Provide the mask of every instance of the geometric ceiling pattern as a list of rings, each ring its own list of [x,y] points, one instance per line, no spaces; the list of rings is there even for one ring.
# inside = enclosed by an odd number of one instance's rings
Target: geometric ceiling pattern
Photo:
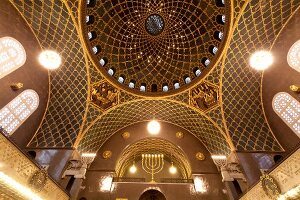
[[[39,129],[30,144],[33,147],[43,147],[47,146],[58,147],[72,147],[83,122],[86,108],[88,92],[88,75],[85,58],[84,51],[81,45],[76,28],[70,14],[64,5],[61,1],[18,1],[10,0],[13,4],[23,16],[33,30],[40,44],[43,49],[54,49],[62,56],[63,60],[61,67],[59,69],[49,72],[50,86],[48,107],[43,121]]]
[[[281,151],[282,149],[271,132],[266,122],[261,103],[261,74],[249,66],[249,58],[252,53],[260,49],[270,49],[276,37],[289,18],[300,5],[300,1],[296,0],[286,1],[266,1],[254,0],[249,3],[240,19],[239,19],[231,40],[230,45],[227,51],[223,65],[222,84],[222,93],[224,116],[231,137],[234,144],[238,150],[245,150],[254,151],[259,149],[269,151]]]
[[[126,103],[116,107],[110,111],[101,115],[90,126],[84,134],[83,138],[81,138],[78,147],[79,151],[89,151],[93,152],[98,150],[101,145],[117,131],[129,125],[139,122],[152,120],[154,117],[158,120],[174,124],[186,129],[196,136],[206,147],[211,153],[223,153],[227,154],[231,149],[227,141],[223,132],[217,127],[215,123],[204,115],[184,104],[172,101],[162,100],[137,100],[132,102]]]
[[[10,0],[32,28],[43,49],[54,49],[62,55],[63,61],[61,68],[50,72],[50,86],[48,107],[41,125],[28,146],[47,148],[55,147],[68,148],[75,147],[82,151],[97,151],[105,141],[117,131],[126,126],[142,121],[147,121],[153,118],[174,124],[186,129],[198,138],[207,148],[212,153],[221,153],[228,154],[230,150],[249,151],[279,151],[283,150],[272,133],[266,121],[261,102],[261,74],[251,69],[248,64],[249,55],[257,49],[270,49],[276,37],[288,19],[300,5],[299,0],[271,1],[261,1],[257,0],[247,1],[224,1],[234,8],[233,18],[231,22],[232,28],[229,37],[230,41],[225,48],[222,59],[204,80],[219,86],[219,102],[217,107],[205,113],[189,105],[190,99],[190,91],[183,92],[177,95],[163,98],[145,98],[130,94],[120,88],[119,99],[119,104],[105,111],[99,110],[90,103],[91,85],[103,79],[100,71],[90,63],[88,52],[83,44],[79,29],[78,10],[81,1],[51,0],[40,1],[36,0],[26,1]]]
[[[139,95],[163,95],[173,90],[181,91],[173,85],[177,82],[181,88],[185,85],[191,86],[190,82],[198,81],[213,65],[217,57],[222,50],[225,43],[221,40],[226,37],[226,28],[229,24],[222,20],[222,16],[229,21],[229,4],[220,5],[214,0],[188,1],[182,0],[154,0],[150,1],[136,0],[104,0],[100,1],[93,1],[87,6],[83,3],[81,9],[83,37],[91,54],[92,59],[105,77],[120,87],[131,92],[139,93]],[[224,37],[218,38],[218,33],[224,33]],[[140,87],[144,85],[144,91],[140,93]],[[212,63],[204,64],[207,58]],[[86,24],[86,16],[90,20]],[[88,39],[88,33],[92,34]],[[98,62],[103,58],[103,62]],[[194,72],[199,69],[199,73]],[[92,51],[93,48],[97,49]]]

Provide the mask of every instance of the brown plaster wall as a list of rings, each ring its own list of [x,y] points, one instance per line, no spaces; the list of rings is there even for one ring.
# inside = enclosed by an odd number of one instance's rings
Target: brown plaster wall
[[[147,137],[153,137],[147,133],[147,122],[140,122],[122,129],[116,133],[100,148],[94,161],[91,165],[86,174],[86,178],[83,183],[84,188],[79,194],[78,199],[84,197],[90,200],[96,199],[107,200],[114,200],[117,198],[127,198],[130,200],[137,200],[144,190],[150,187],[159,187],[161,191],[165,194],[167,200],[179,199],[186,200],[202,199],[223,200],[227,199],[225,187],[221,180],[222,180],[221,176],[217,169],[204,145],[190,133],[184,129],[169,123],[161,122],[161,131],[156,137],[167,140],[174,144],[179,146],[186,154],[191,164],[193,174],[198,174],[206,180],[209,186],[208,192],[204,194],[195,194],[190,190],[193,185],[187,184],[160,184],[138,183],[116,183],[113,192],[101,192],[99,184],[102,178],[109,175],[111,176],[115,176],[114,171],[117,160],[123,149],[129,145]],[[113,154],[111,158],[106,160],[102,158],[102,153],[106,150],[111,150]],[[200,151],[207,157],[204,161],[199,161],[195,158],[195,154]],[[125,140],[121,135],[126,131],[130,133],[130,138]],[[176,136],[177,131],[184,133],[184,137],[180,140]],[[146,174],[138,173],[134,176],[138,178]],[[163,177],[167,177],[168,172],[166,169],[162,176]],[[138,170],[142,170],[137,162]]]
[[[193,192],[193,184],[160,184],[138,183],[114,183],[111,192],[101,192],[100,190],[99,181],[109,173],[96,171],[91,172],[91,170],[87,175],[83,183],[84,188],[79,194],[78,199],[84,197],[88,200],[114,200],[117,198],[124,198],[130,200],[138,200],[144,191],[150,188],[155,188],[161,191],[165,196],[167,200],[196,200],[200,199],[211,200],[224,200],[228,199],[224,185],[221,181],[220,175],[216,174],[211,174],[203,176],[205,180],[209,186],[207,192],[202,194]]]
[[[183,178],[179,169],[178,169],[176,174],[171,174],[169,171],[170,166],[171,168],[171,163],[167,162],[169,161],[164,160],[164,166],[161,172],[157,173],[154,177],[154,180],[158,182],[160,182],[160,178],[174,178],[181,179]],[[151,181],[151,174],[146,173],[142,168],[142,163],[140,159],[139,161],[135,163],[135,165],[137,168],[137,170],[135,174],[130,173],[129,171],[130,165],[125,171],[124,177],[141,178],[145,178],[147,183]],[[157,178],[158,176],[159,178]]]
[[[45,112],[47,104],[48,98],[49,84],[48,71],[42,68],[36,59],[41,51],[40,46],[33,33],[22,17],[12,5],[7,1],[0,1],[0,37],[9,36],[16,39],[24,46],[27,56],[26,63],[20,68],[8,75],[0,79],[0,109],[3,107],[23,91],[27,89],[33,89],[38,93],[40,101],[38,109],[19,127],[11,137],[12,140],[22,149],[26,146],[38,128]],[[12,91],[10,84],[20,82],[24,84],[24,87],[18,91]]]
[[[61,180],[61,176],[64,171],[64,170],[73,151],[74,150],[64,149],[27,149],[27,151],[35,151],[36,153],[35,161],[39,164],[42,165],[49,165],[49,167],[47,171],[50,176],[56,181],[62,185],[65,186],[64,184],[64,180]]]
[[[275,94],[279,92],[287,92],[299,101],[300,101],[300,95],[289,90],[289,85],[296,84],[300,85],[300,73],[294,70],[288,65],[287,60],[287,55],[290,48],[296,41],[300,39],[299,25],[300,17],[300,13],[298,10],[290,20],[277,39],[271,51],[272,51],[274,58],[274,63],[269,69],[265,70],[263,75],[262,90],[262,95],[264,107],[267,119],[272,130],[280,143],[286,151],[287,154],[292,151],[300,141],[299,137],[281,120],[273,110],[272,105],[272,100]]]
[[[192,173],[219,173],[217,169],[210,156],[210,154],[202,143],[190,133],[186,130],[172,124],[161,122],[161,130],[159,134],[155,137],[167,140],[172,143],[180,147],[187,156],[190,162],[192,170]],[[94,161],[91,165],[90,170],[105,170],[114,171],[117,160],[119,156],[125,147],[142,139],[153,136],[148,134],[147,129],[147,122],[140,122],[142,123],[137,123],[122,129],[113,135],[101,148],[98,152],[96,157]],[[102,156],[103,152],[107,150],[113,151],[112,158],[107,160],[103,159]],[[205,155],[206,159],[203,161],[199,161],[195,158],[196,152],[201,152]],[[126,131],[130,133],[130,138],[126,140],[122,138],[122,134]],[[179,131],[185,134],[182,139],[178,139],[175,133]]]

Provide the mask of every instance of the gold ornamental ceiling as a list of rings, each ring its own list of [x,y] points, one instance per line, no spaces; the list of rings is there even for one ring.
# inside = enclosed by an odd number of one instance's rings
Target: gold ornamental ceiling
[[[89,3],[83,3],[81,10],[82,29],[84,38],[92,58],[95,64],[102,74],[106,78],[115,85],[130,92],[136,93],[140,95],[162,96],[177,93],[188,88],[202,79],[211,69],[223,50],[224,42],[228,30],[229,12],[229,4],[225,4],[222,0],[201,0],[196,1],[178,0],[173,1],[163,0],[90,0]]]
[[[142,1],[114,1],[97,0],[94,8],[86,8],[87,0],[31,0],[25,1],[9,0],[29,24],[43,49],[56,49],[64,59],[60,69],[49,72],[50,84],[48,107],[40,126],[28,146],[42,148],[77,148],[82,151],[94,152],[117,131],[132,124],[153,119],[153,112],[157,120],[164,121],[184,128],[197,137],[212,154],[228,154],[230,150],[279,152],[283,150],[268,125],[261,101],[261,82],[262,74],[252,70],[249,66],[248,59],[252,52],[261,49],[270,49],[278,35],[295,12],[299,11],[300,0],[273,1],[249,0],[225,0],[225,7],[219,7],[212,1],[165,1],[159,14],[160,4],[151,3],[151,11],[143,10],[141,5],[136,9],[142,17],[137,19],[134,8]],[[166,59],[161,62],[169,72],[174,71],[168,76],[158,76],[162,71],[156,61],[148,63],[148,59],[135,57],[141,47],[149,53],[159,52]],[[177,53],[177,47],[172,50],[172,58],[177,62],[167,62],[166,46],[180,41],[179,51],[190,48],[194,41],[198,54],[194,57],[192,53]],[[130,25],[122,26],[123,21],[115,21],[115,17],[121,19],[123,14],[138,26],[132,32],[142,36],[127,39],[126,34]],[[197,26],[193,29],[180,27],[170,30],[170,22],[168,13],[180,21],[187,17],[188,27]],[[208,67],[201,68],[203,63],[197,63],[202,71],[199,77],[194,76],[193,65],[206,55],[211,61]],[[209,32],[216,29],[224,31],[224,40],[218,43]],[[188,39],[202,27],[206,28],[206,39],[201,35]],[[216,17],[220,14],[225,14],[225,25],[217,24]],[[135,53],[130,54],[130,46],[121,47],[127,42],[132,45],[134,40],[138,46],[134,49]],[[206,49],[213,44],[219,49],[214,56]],[[94,14],[94,23],[86,25],[86,16]],[[97,37],[88,41],[88,32],[96,31]],[[123,85],[117,81],[122,72],[126,76]],[[139,91],[142,82],[146,83],[147,91],[143,93]],[[191,77],[191,84],[183,83],[186,74]],[[179,81],[180,89],[173,89],[175,78]],[[168,83],[168,92],[161,92],[164,82]],[[124,38],[110,33],[118,29]],[[108,70],[114,67],[115,71],[114,76],[108,75]],[[136,68],[135,62],[143,63],[144,68]],[[151,92],[153,83],[157,85],[157,92]],[[132,78],[135,82],[133,89],[128,86]],[[198,46],[195,38],[205,41]],[[124,56],[127,50],[132,57],[128,59]],[[102,57],[107,65],[101,66],[100,61]],[[197,8],[202,9],[203,13],[196,15]],[[137,77],[140,71],[146,75],[141,78]],[[161,45],[149,45],[159,40]],[[170,7],[172,12],[163,9],[165,7]],[[184,63],[184,67],[180,68],[178,63]],[[156,97],[162,93],[169,96]],[[94,55],[94,44],[98,49]],[[200,27],[194,24],[200,20]],[[190,20],[195,15],[198,20]],[[124,8],[129,2],[133,4]],[[151,93],[158,94],[154,98]],[[101,28],[100,23],[106,26]],[[197,60],[188,61],[188,58]],[[174,13],[172,8],[177,8]],[[206,2],[205,6],[200,2]],[[178,40],[175,32],[178,32]],[[206,16],[207,20],[202,19]]]

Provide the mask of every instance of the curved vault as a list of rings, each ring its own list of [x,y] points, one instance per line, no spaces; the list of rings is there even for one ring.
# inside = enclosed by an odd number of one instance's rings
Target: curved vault
[[[240,151],[282,151],[282,148],[272,133],[266,121],[262,107],[261,100],[261,82],[262,74],[250,68],[248,59],[253,52],[260,49],[270,49],[280,31],[284,26],[288,19],[296,10],[300,6],[300,1],[296,0],[278,1],[265,1],[253,0],[247,5],[243,14],[239,20],[233,34],[226,56],[223,68],[222,81],[222,94],[224,117],[227,124],[228,130],[235,147]],[[267,21],[268,25],[261,25]]]
[[[49,0],[41,1],[27,1],[9,0],[16,8],[28,23],[40,43],[42,48],[47,49],[55,49],[62,56],[63,60],[61,67],[54,71],[49,72],[50,86],[48,107],[41,125],[35,136],[32,139],[29,145],[31,147],[72,147],[80,130],[80,127],[83,122],[85,113],[88,93],[88,72],[86,67],[85,54],[84,50],[81,45],[76,26],[66,6],[64,1],[60,0],[54,2]]]
[[[192,170],[188,159],[184,152],[177,146],[166,140],[158,138],[146,138],[129,145],[123,150],[116,163],[115,171],[118,177],[122,177],[124,175],[125,171],[134,161],[141,160],[141,154],[164,154],[165,160],[171,161],[171,159],[176,167],[177,165],[182,175],[186,179],[191,178]]]
[[[153,119],[153,117],[158,120],[163,121],[177,125],[189,131],[201,141],[212,154],[228,154],[230,151],[230,147],[220,128],[215,125],[208,117],[198,112],[187,106],[174,101],[164,100],[137,100],[119,106],[114,108],[94,121],[94,122],[84,134],[82,139],[79,142],[78,149],[81,151],[95,152],[102,146],[104,142],[112,136],[118,130],[131,124],[143,121],[149,121]]]

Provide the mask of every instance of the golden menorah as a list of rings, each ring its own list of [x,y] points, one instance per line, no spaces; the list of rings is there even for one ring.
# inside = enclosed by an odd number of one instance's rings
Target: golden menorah
[[[163,168],[164,164],[164,155],[162,154],[142,154],[142,167],[145,172],[149,174],[151,174],[151,182],[154,183],[155,183],[154,178],[154,174],[156,174],[160,172]]]

